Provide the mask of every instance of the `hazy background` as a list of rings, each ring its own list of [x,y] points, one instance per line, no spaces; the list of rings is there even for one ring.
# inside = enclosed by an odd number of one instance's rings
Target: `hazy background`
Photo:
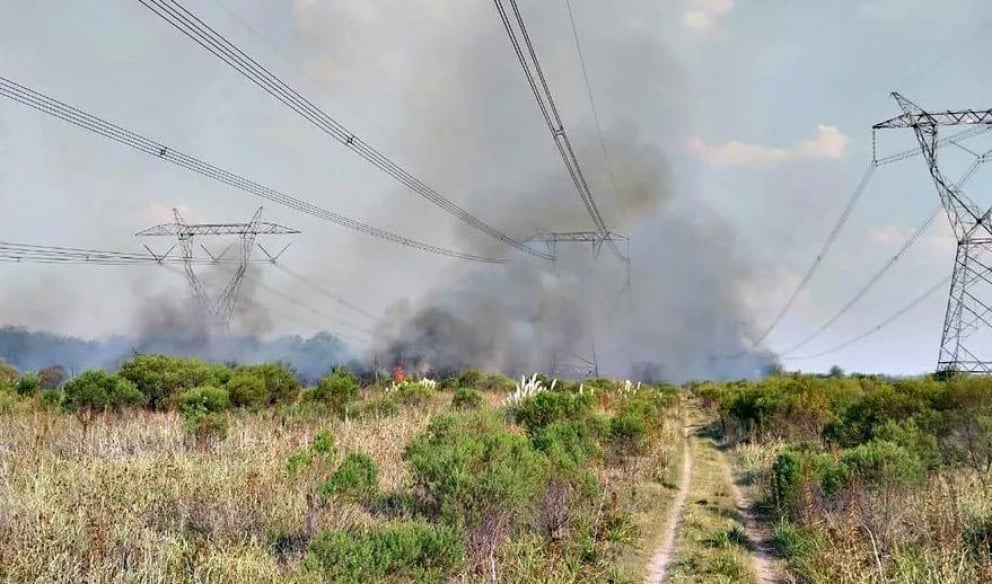
[[[925,0],[806,3],[705,0],[573,3],[590,76],[619,183],[614,194],[603,164],[564,3],[521,0],[521,7],[580,158],[608,223],[633,238],[633,303],[613,310],[624,272],[606,251],[593,263],[587,249],[568,251],[555,272],[529,258],[507,266],[475,266],[393,246],[270,204],[264,218],[301,229],[283,263],[386,320],[377,324],[271,268],[254,271],[237,329],[266,337],[368,328],[387,337],[351,349],[466,361],[482,355],[491,367],[535,369],[563,344],[579,352],[595,338],[600,361],[609,373],[624,374],[645,361],[670,377],[747,374],[767,358],[728,364],[711,356],[737,352],[772,319],[819,247],[869,159],[871,124],[898,113],[886,94],[896,88],[932,109],[988,106],[988,84],[975,74],[990,40],[980,34],[992,15],[980,0],[951,0],[933,23]],[[444,195],[518,238],[540,229],[591,229],[580,201],[568,181],[491,2],[187,1],[189,8],[335,117]],[[0,2],[0,74],[265,185],[418,239],[483,254],[507,253],[364,163],[132,0]],[[261,201],[3,100],[0,104],[0,240],[137,251],[135,231],[170,219],[170,207],[179,206],[190,221],[245,221]],[[0,322],[92,338],[140,335],[155,318],[187,310],[188,296],[182,276],[152,267],[33,266],[0,264]],[[822,270],[766,345],[773,351],[786,349],[826,320],[894,250],[936,202],[920,159],[881,169]],[[870,295],[808,350],[829,348],[879,321],[950,271],[953,243],[943,217]],[[938,293],[901,321],[862,343],[831,356],[786,365],[911,373],[933,367],[945,299]],[[897,150],[913,143],[886,135],[883,148]]]

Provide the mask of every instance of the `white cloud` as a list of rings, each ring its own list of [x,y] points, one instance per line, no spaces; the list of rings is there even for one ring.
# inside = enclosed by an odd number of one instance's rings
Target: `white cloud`
[[[688,7],[683,16],[683,23],[687,28],[700,33],[706,32],[711,29],[718,19],[725,17],[733,10],[736,0],[689,0]]]
[[[708,144],[698,137],[692,137],[689,141],[689,149],[702,159],[714,166],[772,166],[793,160],[804,159],[839,159],[845,155],[852,139],[835,127],[820,124],[814,137],[790,147],[777,147],[734,140],[720,144]]]

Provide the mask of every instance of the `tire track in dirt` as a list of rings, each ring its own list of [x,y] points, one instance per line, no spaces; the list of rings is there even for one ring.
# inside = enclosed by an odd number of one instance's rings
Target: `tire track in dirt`
[[[667,570],[675,555],[675,545],[691,486],[693,470],[693,453],[689,438],[691,433],[687,422],[684,429],[683,463],[678,492],[673,502],[668,524],[661,544],[652,557],[645,580],[645,584],[661,584],[665,579]]]
[[[767,527],[757,514],[752,503],[737,483],[726,454],[721,454],[726,472],[731,496],[744,528],[745,533],[751,545],[756,584],[779,584],[785,581],[781,564],[775,557],[771,543],[771,534]]]

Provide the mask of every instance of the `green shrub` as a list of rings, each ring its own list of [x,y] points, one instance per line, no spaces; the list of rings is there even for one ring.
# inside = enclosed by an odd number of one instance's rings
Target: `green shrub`
[[[203,412],[212,413],[224,412],[230,409],[232,404],[228,391],[222,388],[207,386],[189,389],[179,394],[177,399],[180,410],[184,416]]]
[[[423,582],[443,582],[461,566],[464,554],[461,534],[454,528],[442,525],[433,526],[420,522],[406,522],[363,531],[325,530],[310,543],[307,564],[308,568],[321,574],[327,582],[356,583],[407,580]]]
[[[647,424],[644,416],[639,412],[621,412],[614,416],[610,421],[610,438],[621,447],[639,450],[643,443],[647,433]]]
[[[292,403],[298,397],[300,390],[300,383],[289,369],[277,363],[266,363],[262,364],[238,366],[232,373],[226,385],[231,393],[232,403],[237,406],[253,409],[279,404]]]
[[[64,405],[70,411],[84,411],[93,412],[106,409],[119,411],[123,408],[142,405],[145,401],[145,397],[130,381],[117,375],[98,370],[90,370],[66,382],[64,389]]]
[[[457,383],[457,387],[461,387],[476,388],[484,378],[484,374],[478,369],[467,369],[458,376]]]
[[[473,388],[463,387],[455,391],[452,400],[452,406],[456,409],[465,410],[478,409],[483,403],[483,399],[481,393]]]
[[[941,455],[938,445],[937,436],[921,429],[914,418],[901,422],[890,420],[876,428],[874,432],[876,439],[891,442],[896,444],[921,461],[927,469],[936,468],[941,462]]]
[[[803,475],[803,459],[800,453],[788,450],[779,454],[772,467],[772,489],[774,500],[780,511],[791,512],[797,509],[801,494]]]
[[[248,371],[236,370],[231,376],[225,387],[229,393],[232,406],[253,409],[259,409],[268,403],[268,394],[266,390],[265,380],[260,376]]]
[[[53,389],[43,389],[38,396],[38,401],[41,407],[46,410],[55,412],[63,409],[64,394],[62,391]]]
[[[230,398],[226,389],[208,386],[189,389],[178,395],[178,403],[184,419],[187,431],[202,447],[213,441],[226,439],[229,429],[229,419],[227,413],[231,406]]]
[[[225,366],[210,364],[198,359],[189,359],[162,355],[148,354],[135,356],[122,364],[118,373],[122,377],[130,381],[145,397],[149,406],[155,409],[164,409],[170,405],[176,394],[184,390],[204,386],[222,386],[230,378],[230,369]]]
[[[394,416],[400,413],[400,408],[395,399],[388,395],[368,399],[356,407],[352,409],[352,415],[358,418],[384,418]]]
[[[544,427],[558,421],[575,420],[581,420],[591,415],[594,403],[593,395],[587,394],[583,395],[558,391],[544,391],[522,401],[515,409],[513,413],[515,420],[525,428],[529,434],[534,434]]]
[[[321,488],[322,494],[326,497],[340,495],[355,501],[362,502],[371,500],[378,492],[378,471],[374,461],[367,455],[363,453],[350,453],[330,478]]]
[[[543,497],[548,473],[546,457],[532,448],[526,437],[512,433],[488,411],[457,416],[446,415],[433,418],[425,432],[410,443],[404,453],[415,489],[429,513],[465,528],[469,537],[485,537],[490,552],[501,543],[515,523],[528,521],[537,502]]]
[[[850,477],[857,479],[870,490],[902,489],[921,484],[924,478],[923,465],[920,460],[899,445],[887,441],[875,440],[844,452],[840,459]]]
[[[26,372],[20,377],[15,385],[15,390],[19,395],[24,396],[33,395],[38,389],[41,383],[41,380],[38,374],[33,372]]]
[[[347,369],[335,367],[330,374],[324,377],[317,386],[305,394],[307,400],[319,402],[327,405],[337,412],[346,413],[349,409],[349,405],[359,397],[359,386],[357,378]]]
[[[287,471],[294,476],[300,474],[306,469],[313,467],[315,462],[319,462],[321,467],[325,467],[333,460],[337,453],[336,441],[332,433],[326,429],[322,429],[314,436],[309,447],[293,454],[287,459]]]
[[[436,391],[430,387],[416,382],[405,382],[397,385],[395,390],[390,393],[390,397],[392,397],[399,402],[408,405],[422,405],[432,400],[436,395]]]

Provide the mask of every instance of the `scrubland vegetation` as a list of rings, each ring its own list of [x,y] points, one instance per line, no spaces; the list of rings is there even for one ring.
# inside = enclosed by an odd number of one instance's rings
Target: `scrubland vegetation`
[[[874,376],[846,376],[836,370],[830,376],[777,375],[758,382],[693,384],[693,393],[716,421],[713,429],[730,449],[740,483],[749,487],[772,526],[772,542],[777,552],[786,558],[793,581],[817,583],[992,583],[992,378],[967,376],[890,379]]]
[[[636,387],[603,379],[574,385],[537,378],[521,382],[471,371],[450,379],[361,384],[348,370],[334,369],[314,387],[301,387],[292,373],[277,364],[231,367],[156,355],[137,355],[113,373],[96,371],[43,383],[39,374],[0,370],[0,581],[394,582],[638,582],[673,497],[683,444],[679,393],[672,387]]]

